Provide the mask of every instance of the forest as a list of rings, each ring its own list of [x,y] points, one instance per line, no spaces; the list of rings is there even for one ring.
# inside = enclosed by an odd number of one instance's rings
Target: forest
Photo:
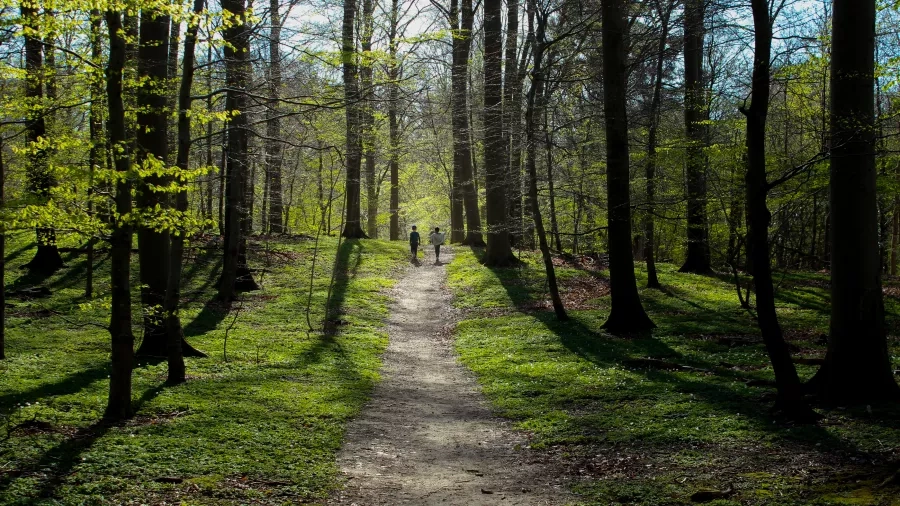
[[[0,0],[0,504],[427,504],[656,504],[900,504],[900,3],[884,0],[241,0]],[[447,234],[440,258],[426,239],[437,226]],[[409,246],[412,227],[422,232],[424,263]]]

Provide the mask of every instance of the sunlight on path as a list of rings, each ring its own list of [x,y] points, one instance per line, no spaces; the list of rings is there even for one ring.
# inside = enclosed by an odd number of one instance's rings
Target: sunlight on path
[[[349,427],[346,441],[337,461],[346,479],[346,487],[336,493],[330,504],[362,506],[404,504],[429,505],[547,505],[564,504],[569,497],[560,475],[538,461],[536,454],[518,449],[526,445],[523,437],[504,428],[502,422],[492,417],[473,377],[456,361],[449,338],[453,323],[451,296],[443,287],[446,275],[444,265],[435,265],[432,247],[426,246],[426,257],[411,267],[397,285],[388,325],[390,344],[384,357],[383,378],[363,412]],[[452,252],[447,247],[440,260],[445,263],[452,261]]]

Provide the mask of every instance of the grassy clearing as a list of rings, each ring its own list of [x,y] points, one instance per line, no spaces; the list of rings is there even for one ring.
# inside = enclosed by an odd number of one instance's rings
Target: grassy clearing
[[[32,257],[31,233],[11,237],[7,262],[8,290],[40,284],[53,290],[52,297],[27,301],[13,299],[8,309],[7,360],[0,363],[0,504],[117,504],[136,503],[231,504],[238,503],[271,504],[295,503],[323,497],[335,483],[334,455],[340,445],[346,420],[358,411],[378,377],[379,357],[388,342],[382,328],[395,272],[407,261],[404,244],[378,241],[345,241],[341,247],[332,295],[331,317],[339,331],[331,335],[308,331],[305,312],[314,241],[300,240],[253,243],[251,262],[264,289],[249,294],[229,312],[213,302],[219,250],[192,249],[187,264],[186,308],[182,317],[189,343],[209,354],[209,358],[188,360],[188,383],[164,389],[165,363],[140,363],[134,372],[135,419],[116,427],[99,424],[107,392],[109,334],[103,329],[107,312],[104,292],[88,303],[83,297],[84,256],[67,256],[67,267],[46,280],[27,279],[17,267]],[[338,241],[323,239],[313,288],[311,322],[320,329]],[[106,290],[108,257],[102,255],[96,261],[98,289]],[[227,331],[227,361],[222,349]]]
[[[772,419],[766,411],[772,400],[772,389],[747,385],[749,381],[774,379],[762,345],[751,343],[758,335],[750,316],[739,307],[733,285],[721,279],[677,273],[672,265],[659,265],[664,291],[642,290],[642,300],[658,328],[651,339],[619,339],[599,330],[610,308],[605,272],[584,264],[559,266],[563,295],[575,309],[570,322],[557,323],[550,309],[539,258],[526,255],[522,268],[491,270],[479,265],[476,251],[460,250],[448,270],[457,306],[466,310],[469,317],[458,325],[456,347],[464,363],[474,371],[498,413],[512,419],[532,435],[532,445],[559,457],[562,464],[584,477],[578,490],[586,504],[685,504],[693,493],[704,488],[724,490],[732,483],[736,492],[711,504],[867,504],[900,505],[898,486],[878,487],[900,463],[900,410],[895,406],[822,410],[826,420],[814,427],[792,427]],[[827,276],[808,273],[777,275],[779,315],[798,356],[821,357],[825,353],[821,337],[828,325]],[[900,304],[895,297],[885,299],[892,331],[891,346],[895,365],[900,366],[900,342],[896,336]],[[647,367],[649,358],[691,370]],[[801,376],[810,377],[816,368],[799,365]],[[647,279],[638,269],[639,285]]]

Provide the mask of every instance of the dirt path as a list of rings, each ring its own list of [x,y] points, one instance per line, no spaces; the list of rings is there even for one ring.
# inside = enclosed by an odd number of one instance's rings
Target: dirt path
[[[569,497],[559,473],[544,464],[530,450],[522,450],[525,444],[523,436],[504,428],[503,422],[493,417],[472,375],[458,364],[443,330],[453,323],[451,297],[444,287],[446,273],[444,265],[434,265],[433,251],[426,245],[426,257],[419,266],[411,267],[397,286],[388,324],[390,344],[384,358],[381,381],[360,416],[349,425],[346,442],[337,459],[346,479],[346,487],[336,493],[329,504],[366,506],[404,504],[427,505],[563,505]],[[442,251],[442,262],[450,263],[452,251]]]

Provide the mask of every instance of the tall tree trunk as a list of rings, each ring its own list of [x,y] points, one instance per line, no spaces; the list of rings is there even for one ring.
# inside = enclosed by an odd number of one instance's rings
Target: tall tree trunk
[[[748,233],[747,246],[756,291],[758,323],[775,374],[777,389],[775,408],[791,418],[803,421],[811,421],[816,417],[804,401],[800,382],[777,318],[771,273],[768,232],[771,215],[767,207],[768,183],[766,177],[765,133],[769,101],[770,73],[770,54],[772,35],[772,28],[767,0],[752,0],[755,34],[755,45],[750,108],[742,110],[747,120],[746,142],[747,150],[746,192]]]
[[[525,133],[526,139],[529,200],[533,202],[538,202],[537,175],[536,161],[537,155],[537,146],[536,123],[543,115],[545,104],[545,81],[543,65],[543,59],[546,48],[545,31],[547,23],[547,13],[537,11],[534,0],[528,0],[532,11],[536,13],[536,19],[537,23],[532,72],[532,84],[528,94],[527,101]],[[555,271],[539,206],[534,204],[531,209],[547,278],[548,286],[557,320],[562,321],[569,320],[559,294]]]
[[[244,0],[222,0],[222,8],[232,14],[238,21],[225,29],[222,36],[226,43],[224,51],[226,70],[226,85],[228,89],[226,96],[226,110],[237,113],[230,119],[227,128],[226,163],[224,236],[224,252],[223,267],[219,284],[219,299],[223,301],[232,301],[240,287],[239,282],[245,268],[245,248],[244,227],[246,226],[245,191],[249,169],[247,101],[246,92],[250,77],[248,68],[249,28],[246,22],[246,12]]]
[[[361,96],[361,125],[362,131],[363,155],[365,162],[365,171],[367,198],[367,235],[371,238],[377,238],[377,226],[378,196],[376,174],[374,98],[375,98],[373,78],[372,39],[374,28],[374,0],[362,0],[363,6],[360,38],[362,51],[360,72]]]
[[[510,245],[507,215],[507,203],[508,169],[505,158],[506,146],[504,146],[502,93],[502,29],[501,12],[502,0],[485,0],[484,5],[484,151],[485,167],[484,172],[486,196],[487,246],[484,258],[485,265],[497,267],[509,266],[516,261]]]
[[[390,15],[389,42],[389,63],[388,67],[389,93],[388,113],[389,131],[390,197],[390,226],[389,237],[391,241],[398,240],[400,236],[399,217],[399,162],[400,134],[398,118],[400,65],[397,48],[398,44],[399,0],[392,0]]]
[[[831,140],[830,203],[832,215],[831,266],[831,324],[825,363],[812,382],[821,397],[829,401],[849,403],[900,398],[900,389],[893,377],[887,345],[879,252],[876,201],[874,95],[875,0],[834,0],[833,5],[831,79]]]
[[[365,234],[361,226],[361,202],[360,187],[361,165],[361,143],[359,103],[360,96],[357,78],[357,69],[354,32],[357,4],[357,0],[344,0],[344,12],[342,30],[342,58],[346,121],[346,151],[345,155],[346,173],[346,217],[342,236],[349,238],[363,238]]]
[[[687,196],[687,258],[679,271],[704,274],[711,272],[711,264],[706,207],[706,182],[703,125],[705,105],[703,80],[704,18],[705,0],[685,0],[684,20],[685,126],[688,145],[686,156]]]
[[[283,23],[280,13],[280,0],[270,0],[270,21],[271,25],[269,44],[269,93],[270,99],[267,111],[268,118],[267,127],[266,167],[268,198],[268,230],[274,234],[283,234],[285,230],[283,220],[282,169],[283,148],[281,143],[280,98],[282,83],[281,54],[281,28]]]
[[[507,0],[507,26],[505,56],[504,105],[503,113],[506,151],[508,186],[508,212],[509,230],[511,243],[517,247],[522,247],[524,221],[522,199],[522,186],[521,103],[521,82],[518,75],[517,54],[519,30],[519,0]]]
[[[25,75],[25,98],[30,110],[26,125],[26,140],[33,152],[29,156],[27,171],[27,191],[34,197],[43,202],[49,201],[51,189],[56,185],[56,178],[51,172],[48,165],[49,152],[47,148],[33,146],[41,140],[47,137],[44,108],[43,77],[44,69],[42,52],[43,42],[40,37],[40,22],[36,3],[22,2],[20,9],[24,31]],[[56,235],[54,227],[40,226],[36,228],[37,250],[35,256],[24,266],[34,272],[46,275],[54,272],[64,265],[56,244]]]
[[[132,241],[132,227],[127,219],[112,219],[110,272],[111,282],[111,311],[109,331],[111,336],[111,364],[109,394],[104,417],[110,419],[122,419],[131,416],[131,382],[133,355],[133,344],[130,275],[130,261]],[[106,18],[109,35],[109,58],[106,83],[109,114],[107,128],[112,146],[115,171],[120,175],[116,182],[115,204],[117,217],[125,217],[131,213],[130,147],[126,130],[125,111],[122,95],[123,75],[126,58],[126,47],[123,35],[121,12],[107,11]]]
[[[471,48],[474,19],[473,0],[461,0],[461,18],[459,34],[453,37],[453,66],[451,70],[452,102],[452,117],[454,152],[454,164],[459,163],[460,182],[466,225],[466,235],[461,244],[476,247],[485,247],[482,231],[482,226],[474,171],[472,151],[470,112],[468,105],[468,83],[469,76],[468,67]]]
[[[451,185],[450,220],[450,243],[462,243],[465,238],[465,229],[464,220],[462,164],[459,149],[457,145],[457,138],[460,134],[457,129],[457,117],[456,104],[459,100],[457,88],[461,79],[465,80],[465,75],[459,76],[467,67],[468,61],[460,62],[460,40],[460,0],[450,0],[450,8],[448,14],[448,22],[451,33],[451,114],[452,132],[454,145],[452,178]]]
[[[657,54],[653,93],[650,105],[647,147],[647,159],[645,172],[646,180],[646,213],[644,223],[645,244],[644,249],[648,275],[647,287],[657,289],[661,288],[658,278],[655,262],[655,207],[657,152],[657,139],[660,117],[660,107],[665,57],[669,31],[669,20],[675,4],[669,0],[656,0],[656,7],[660,22],[660,36],[657,50]]]
[[[900,253],[900,199],[895,198],[893,205],[892,220],[892,230],[891,249],[889,274],[894,277],[897,273],[898,253]]]
[[[89,115],[90,148],[89,153],[89,180],[87,210],[89,216],[94,214],[95,178],[95,173],[98,167],[102,168],[105,157],[103,152],[105,144],[103,137],[102,100],[103,91],[102,87],[103,77],[98,71],[91,74],[90,93],[91,101]],[[102,25],[101,11],[92,8],[89,15],[89,20],[91,28],[90,36],[91,50],[91,61],[99,65],[102,59],[102,39],[101,35]],[[91,299],[93,294],[94,272],[94,246],[97,238],[91,236],[87,244],[85,282],[85,299]]]
[[[191,123],[189,113],[191,106],[191,88],[193,84],[195,48],[200,19],[204,6],[204,0],[194,0],[193,15],[188,23],[184,50],[181,81],[178,100],[178,122],[177,126],[178,140],[176,165],[180,173],[175,183],[180,187],[175,196],[175,207],[179,216],[186,217],[188,210],[188,203],[186,174],[189,169],[189,160],[191,144]],[[183,330],[178,312],[179,310],[182,276],[184,243],[186,231],[175,232],[171,240],[171,249],[169,259],[167,287],[164,303],[166,332],[168,336],[167,345],[168,373],[167,383],[173,384],[185,382],[185,371],[183,337]]]
[[[613,333],[646,332],[656,327],[643,309],[637,289],[631,245],[631,220],[628,128],[626,106],[626,40],[628,28],[625,18],[628,0],[604,0],[601,4],[602,28],[604,105],[607,151],[608,245],[610,260],[611,312],[603,327]]]
[[[137,127],[135,160],[139,167],[150,173],[139,182],[136,189],[136,210],[143,215],[137,229],[138,250],[143,316],[144,336],[135,356],[165,357],[167,344],[164,316],[162,312],[168,274],[169,232],[159,228],[159,210],[169,207],[168,195],[154,189],[169,184],[170,178],[151,172],[167,166],[168,148],[168,126],[167,107],[168,47],[170,18],[161,11],[147,7],[142,10],[141,17],[138,56],[138,73],[143,79],[137,91]]]
[[[6,295],[5,288],[5,242],[6,236],[0,229],[0,360],[6,359],[5,350],[5,299]],[[0,210],[5,206],[5,197],[4,193],[5,187],[5,171],[3,155],[3,137],[0,133]]]
[[[543,128],[545,149],[547,165],[548,187],[548,193],[551,229],[551,233],[557,252],[563,253],[557,215],[556,198],[556,194],[554,182],[553,141],[549,121],[549,113],[546,107],[542,107],[543,119],[544,117]],[[550,59],[553,60],[553,52],[551,52]],[[541,99],[546,103],[547,97]],[[545,90],[545,94],[550,92]]]

